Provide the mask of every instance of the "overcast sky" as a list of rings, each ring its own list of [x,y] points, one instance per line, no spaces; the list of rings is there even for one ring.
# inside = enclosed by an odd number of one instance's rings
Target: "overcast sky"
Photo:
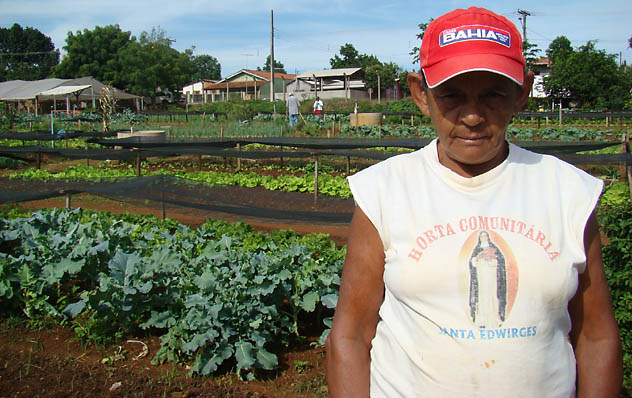
[[[555,37],[565,35],[575,48],[591,40],[596,42],[596,46],[632,64],[632,50],[628,46],[628,40],[632,35],[632,0],[605,0],[555,1],[533,0],[529,2],[481,1],[466,2],[451,0],[438,1],[368,0],[293,1],[271,0],[109,0],[105,1],[75,0],[0,0],[0,27],[9,27],[18,22],[23,27],[32,27],[51,37],[56,47],[63,50],[68,33],[113,24],[137,37],[144,31],[151,32],[153,27],[160,27],[174,42],[173,47],[181,51],[195,46],[194,54],[208,54],[218,58],[224,77],[244,68],[254,69],[263,66],[270,51],[270,13],[274,11],[275,59],[283,63],[288,74],[330,68],[329,61],[345,43],[351,43],[361,53],[374,55],[383,62],[394,62],[407,71],[416,68],[409,53],[417,45],[418,24],[456,8],[465,8],[471,5],[486,7],[509,18],[523,31],[517,10],[521,9],[532,13],[527,18],[527,39],[544,51]]]

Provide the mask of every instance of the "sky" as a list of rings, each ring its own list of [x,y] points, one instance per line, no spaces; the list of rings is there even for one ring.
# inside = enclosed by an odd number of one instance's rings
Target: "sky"
[[[632,65],[632,52],[627,43],[632,34],[632,0],[586,0],[570,1],[532,0],[528,2],[432,0],[409,1],[397,0],[331,0],[327,1],[281,0],[60,0],[0,0],[0,27],[9,28],[15,23],[37,29],[52,39],[55,46],[62,51],[69,32],[92,30],[97,26],[118,24],[123,31],[130,31],[134,37],[158,27],[173,41],[172,47],[180,51],[193,48],[196,55],[206,54],[214,56],[220,63],[223,78],[243,69],[255,69],[263,66],[271,48],[271,13],[274,27],[274,58],[283,64],[288,74],[330,68],[330,61],[344,44],[350,43],[362,54],[375,55],[381,62],[392,62],[409,71],[419,69],[412,62],[411,49],[421,43],[415,36],[420,32],[418,25],[454,9],[473,5],[487,8],[507,17],[522,31],[522,22],[518,10],[527,11],[526,32],[528,41],[537,45],[542,56],[552,40],[561,35],[567,36],[574,48],[593,40],[597,48],[616,55],[618,61]]]

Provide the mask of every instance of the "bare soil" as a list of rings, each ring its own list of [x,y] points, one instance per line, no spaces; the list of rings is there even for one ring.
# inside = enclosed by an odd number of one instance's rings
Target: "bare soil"
[[[110,346],[96,346],[79,341],[73,331],[63,327],[53,326],[35,330],[0,319],[0,397],[168,397],[172,398],[191,397],[280,397],[327,397],[325,374],[326,365],[324,349],[316,343],[318,331],[306,332],[306,339],[292,342],[289,347],[281,347],[276,350],[280,365],[278,371],[261,373],[256,381],[242,381],[232,369],[225,369],[213,377],[188,376],[186,364],[151,365],[150,361],[160,345],[158,337],[148,336],[130,337]],[[258,230],[291,229],[301,233],[327,233],[340,246],[346,242],[349,225],[341,223],[309,223],[278,219],[243,217],[225,213],[179,212],[171,211],[167,216],[194,227],[200,225],[208,218],[247,222]],[[287,210],[289,206],[303,206],[313,202],[313,194],[274,192],[259,188],[227,187],[225,194],[243,201],[245,196],[257,201],[267,207]],[[85,194],[72,196],[71,206],[116,213],[127,212],[160,216],[160,211]],[[330,199],[311,205],[319,211],[351,213],[353,209],[353,200]],[[66,207],[65,197],[21,203],[16,206],[30,209]],[[142,354],[146,345],[148,353]]]

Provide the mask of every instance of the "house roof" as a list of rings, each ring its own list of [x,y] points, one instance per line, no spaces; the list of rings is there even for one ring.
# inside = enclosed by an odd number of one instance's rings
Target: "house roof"
[[[242,69],[226,77],[218,82],[219,83],[225,82],[231,80],[237,76],[244,74],[246,74],[256,79],[268,81],[270,80],[270,72],[245,69]],[[275,72],[274,75],[275,79],[281,79],[292,80],[296,78],[296,74],[279,73]]]
[[[228,81],[230,82],[222,81],[224,82],[210,83],[204,83],[204,90],[226,90],[227,85],[229,89],[245,88],[254,88],[256,82],[250,81]],[[259,87],[268,81],[259,81],[257,84]]]
[[[318,70],[308,71],[300,74],[295,77],[301,79],[309,79],[314,77],[318,78],[322,78],[341,77],[345,75],[349,76],[355,74],[363,68],[340,68],[336,69],[332,69]]]

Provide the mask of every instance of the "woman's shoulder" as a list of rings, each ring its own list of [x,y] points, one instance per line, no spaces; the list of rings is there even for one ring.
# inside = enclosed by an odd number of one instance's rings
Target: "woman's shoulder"
[[[548,154],[538,153],[512,144],[512,162],[515,167],[525,168],[528,173],[543,178],[550,176],[565,184],[580,183],[590,185],[597,185],[601,184],[601,180],[576,166],[565,161],[553,155]]]

